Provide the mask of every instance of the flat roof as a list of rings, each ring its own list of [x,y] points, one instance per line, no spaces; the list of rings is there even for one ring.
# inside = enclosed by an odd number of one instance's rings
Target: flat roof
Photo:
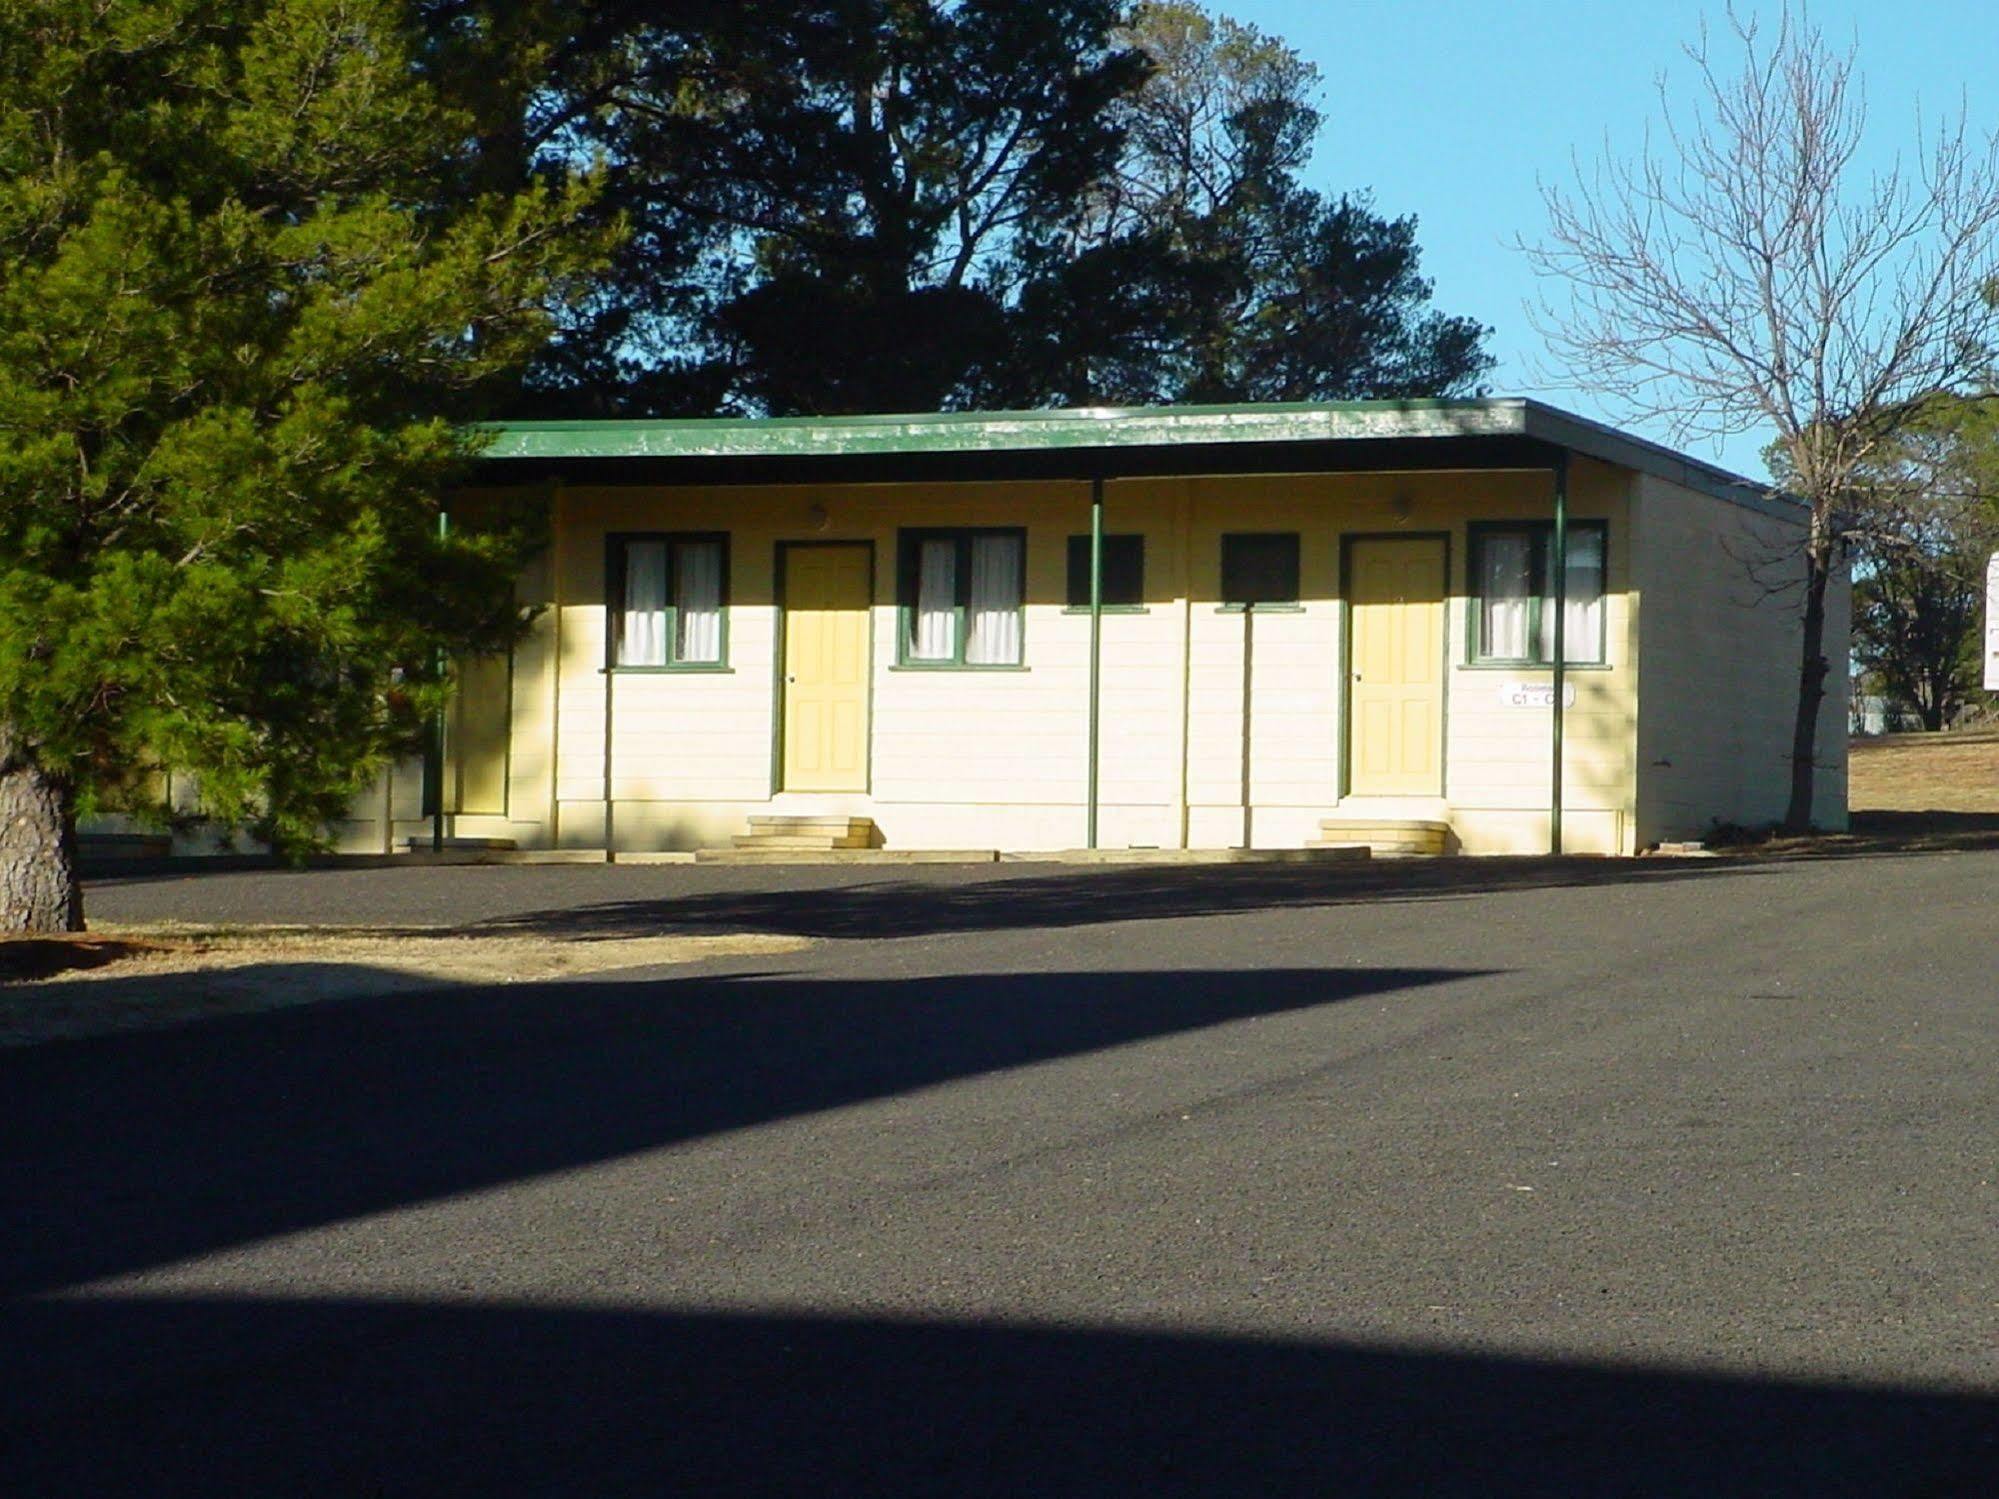
[[[683,467],[714,473],[719,462],[751,460],[765,477],[800,460],[928,460],[929,471],[951,455],[1067,456],[1082,470],[1116,477],[1139,452],[1152,455],[1143,472],[1164,472],[1172,450],[1199,450],[1204,464],[1239,457],[1267,469],[1279,449],[1309,464],[1310,448],[1361,443],[1385,459],[1392,451],[1418,451],[1431,463],[1446,459],[1454,443],[1480,451],[1475,467],[1504,467],[1507,454],[1530,459],[1537,450],[1562,450],[1639,471],[1762,510],[1784,500],[1773,488],[1558,408],[1520,397],[1087,408],[816,417],[567,420],[520,420],[495,423],[481,463],[542,470],[636,465],[668,475]]]

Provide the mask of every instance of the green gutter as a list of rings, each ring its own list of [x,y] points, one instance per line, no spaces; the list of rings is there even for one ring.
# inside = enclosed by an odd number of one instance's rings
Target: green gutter
[[[875,415],[820,418],[728,418],[502,422],[490,425],[491,441],[479,456],[484,461],[720,457],[815,457],[927,453],[1079,450],[1177,446],[1196,443],[1283,442],[1344,439],[1519,435],[1524,428],[1524,404],[1517,400],[1414,400],[1387,402],[1296,403]]]

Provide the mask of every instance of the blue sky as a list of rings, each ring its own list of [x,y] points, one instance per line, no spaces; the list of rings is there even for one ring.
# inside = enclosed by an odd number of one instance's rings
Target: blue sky
[[[1680,48],[1697,36],[1704,15],[1718,33],[1726,22],[1721,6],[1664,0],[1516,0],[1512,3],[1315,3],[1311,0],[1207,0],[1211,8],[1282,37],[1321,69],[1324,126],[1307,180],[1324,191],[1372,188],[1378,212],[1413,215],[1438,309],[1476,317],[1495,328],[1489,346],[1500,362],[1490,381],[1496,394],[1528,394],[1604,420],[1616,413],[1584,391],[1534,386],[1539,344],[1522,308],[1538,288],[1514,238],[1538,239],[1546,221],[1535,179],[1570,182],[1572,156],[1634,149],[1659,110],[1658,77],[1664,70],[1669,90],[1685,98],[1692,74]],[[1819,1],[1809,13],[1834,44],[1857,43],[1858,71],[1867,89],[1870,145],[1883,162],[1914,146],[1918,104],[1927,121],[1964,103],[1975,129],[1999,128],[1999,5],[1990,0],[1927,0],[1894,4]],[[1760,477],[1762,439],[1751,436],[1693,454]],[[1777,4],[1739,5],[1742,14],[1775,18]]]

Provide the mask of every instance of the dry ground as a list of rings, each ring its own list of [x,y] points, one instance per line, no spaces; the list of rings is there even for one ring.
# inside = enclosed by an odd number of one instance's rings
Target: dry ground
[[[803,938],[764,934],[689,935],[566,941],[537,937],[488,935],[445,928],[207,927],[161,923],[127,927],[102,925],[73,938],[0,940],[0,1046],[13,1046],[181,1023],[191,1019],[455,985],[540,980],[733,956],[794,951],[809,945]]]
[[[1936,734],[1901,734],[1854,740],[1851,748],[1849,800],[1854,811],[1977,813],[1999,814],[1999,730],[1986,729]]]

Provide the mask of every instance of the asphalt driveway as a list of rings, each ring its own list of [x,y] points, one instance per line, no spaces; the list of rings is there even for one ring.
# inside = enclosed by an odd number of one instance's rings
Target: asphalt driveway
[[[1999,1487],[1999,1041],[1991,951],[1999,852],[1789,863],[1487,863],[1364,871],[1289,868],[814,870],[520,868],[254,874],[101,883],[90,894],[98,918],[465,923],[518,932],[790,931],[817,939],[801,953],[591,979],[319,1006],[0,1055],[0,1490],[10,1493],[1658,1493],[1986,1495]]]

